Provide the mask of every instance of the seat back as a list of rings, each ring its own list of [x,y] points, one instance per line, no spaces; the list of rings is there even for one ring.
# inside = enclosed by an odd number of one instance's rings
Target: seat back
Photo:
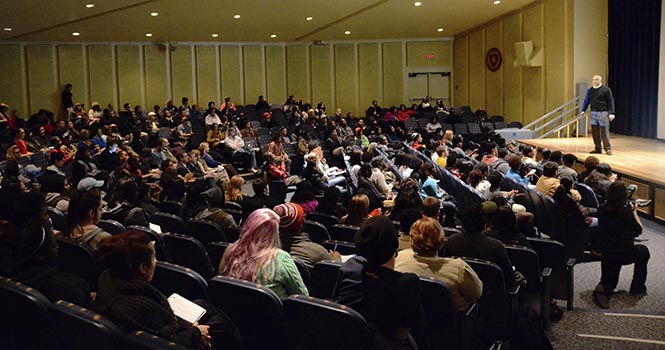
[[[359,228],[358,226],[349,225],[341,224],[336,224],[331,227],[329,231],[331,239],[336,240],[350,242],[354,242],[354,238]]]
[[[193,270],[182,266],[166,262],[158,261],[155,270],[151,284],[163,293],[167,297],[176,292],[187,299],[192,300],[201,299],[208,300],[207,287],[207,282],[202,276]]]
[[[173,233],[169,233],[162,236],[165,244],[171,256],[173,263],[190,268],[197,272],[205,278],[210,278],[214,273],[214,269],[210,260],[204,247],[199,241],[192,237]]]
[[[303,231],[307,233],[311,241],[320,244],[324,241],[331,239],[326,226],[321,223],[315,221],[305,220],[304,225]]]
[[[569,309],[572,309],[572,303],[574,284],[573,276],[573,271],[575,260],[567,257],[566,247],[561,243],[554,240],[538,238],[533,238],[529,237],[528,240],[532,248],[538,255],[540,263],[544,267],[550,267],[552,271],[550,278],[550,293],[552,298],[557,299],[568,300],[569,304]]]
[[[184,220],[180,217],[176,215],[162,212],[159,212],[151,215],[150,220],[153,223],[159,226],[163,234],[168,232],[172,233],[187,234],[188,232]]]
[[[546,230],[541,232],[547,233],[550,237],[554,238],[559,237],[563,234],[563,225],[560,225],[563,221],[558,204],[550,197],[541,195],[542,203],[544,207],[545,220]]]
[[[310,271],[306,264],[300,259],[296,258],[293,258],[294,262],[298,270],[302,280],[304,284],[309,292],[309,295],[313,293],[312,281]]]
[[[242,210],[234,209],[230,209],[228,208],[223,211],[232,216],[237,225],[240,226],[243,220],[243,214]]]
[[[118,327],[109,320],[102,316],[91,311],[66,301],[60,300],[51,305],[51,311],[56,322],[57,331],[63,341],[69,349],[86,349],[113,350],[121,348],[123,343],[122,332]]]
[[[58,246],[57,265],[63,270],[74,274],[86,280],[90,286],[92,290],[96,290],[100,271],[95,259],[95,253],[91,247],[86,244],[67,237],[58,236],[57,239]]]
[[[312,275],[312,286],[314,290],[314,296],[323,299],[332,299],[334,290],[336,283],[339,270],[342,264],[340,262],[329,260],[321,261],[315,264]]]
[[[98,224],[96,225],[99,227],[103,230],[111,234],[112,235],[116,235],[122,233],[126,231],[126,229],[124,225],[114,220],[100,220]]]
[[[5,349],[30,350],[35,349],[62,349],[54,328],[54,321],[49,311],[50,300],[34,289],[11,279],[0,276],[0,321],[0,348]]]
[[[241,204],[231,201],[226,201],[223,209],[224,210],[226,211],[228,209],[237,210],[242,212],[243,210],[243,208]]]
[[[159,208],[161,212],[167,213],[179,216],[182,208],[183,204],[177,201],[171,200],[164,200],[159,204]]]
[[[311,213],[306,215],[306,220],[313,221],[323,224],[326,227],[330,227],[336,224],[340,224],[339,220],[340,219],[335,216],[322,213]]]
[[[284,181],[278,180],[276,181],[272,181],[269,183],[269,187],[270,197],[274,199],[277,203],[281,203],[285,202],[286,197],[288,190],[286,185]]]
[[[222,276],[216,276],[209,281],[209,293],[212,303],[223,310],[238,328],[247,349],[256,350],[263,350],[276,347],[286,349],[290,348],[289,344],[288,329],[281,301],[274,292],[267,287],[259,284]]]
[[[206,250],[213,266],[217,270],[221,261],[222,257],[228,247],[229,247],[230,243],[226,242],[219,241],[215,242],[211,242],[206,245]]]
[[[525,290],[530,293],[539,293],[542,285],[541,276],[541,270],[538,255],[534,250],[526,247],[514,245],[504,245],[510,259],[516,271],[518,271],[527,279],[527,286],[521,290]]]
[[[369,326],[364,318],[354,310],[336,303],[311,297],[297,295],[288,297],[284,302],[284,311],[290,327],[290,331],[297,348],[302,349],[335,350],[339,349],[350,350],[362,350],[371,348],[372,339]]]
[[[577,183],[575,186],[581,196],[581,200],[580,204],[585,207],[590,208],[596,208],[599,206],[599,202],[597,196],[589,186],[583,183]]]
[[[483,284],[483,293],[479,302],[481,315],[483,322],[483,331],[485,336],[494,339],[500,339],[505,338],[506,334],[509,330],[512,316],[508,301],[508,297],[502,270],[497,264],[489,261],[465,257],[463,259],[477,274]]]
[[[420,276],[421,296],[421,300],[425,316],[425,321],[418,327],[410,331],[414,337],[420,349],[442,349],[444,348],[457,349],[459,340],[455,333],[456,329],[456,310],[453,304],[451,292],[447,285],[442,281],[427,277]]]
[[[54,229],[58,230],[64,233],[68,233],[68,227],[66,218],[63,212],[53,207],[47,207],[47,211],[50,219],[51,219]]]
[[[127,334],[123,337],[124,343],[124,349],[129,350],[186,350],[188,349],[168,340],[156,336],[142,331],[134,331],[134,332]]]
[[[341,255],[352,255],[356,253],[355,244],[350,242],[333,240],[326,240],[320,244],[328,250],[338,251]]]
[[[156,255],[158,261],[165,261],[170,262],[171,258],[170,254],[163,240],[161,235],[149,228],[141,226],[133,225],[128,227],[129,230],[135,230],[140,231],[145,233],[149,236],[151,240],[155,242],[154,247],[155,247]]]
[[[220,241],[227,241],[227,239],[222,228],[216,223],[208,220],[194,219],[189,219],[186,224],[189,235],[197,239],[201,244],[205,245],[211,242]]]

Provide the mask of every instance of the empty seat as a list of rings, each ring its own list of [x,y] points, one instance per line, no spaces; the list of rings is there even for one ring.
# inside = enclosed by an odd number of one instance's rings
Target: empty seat
[[[372,348],[372,338],[369,327],[365,319],[358,313],[352,309],[336,303],[311,297],[297,295],[288,297],[284,302],[284,311],[290,327],[290,332],[298,349],[335,350],[339,349],[350,350],[356,349],[361,350]]]
[[[163,233],[167,233],[168,232],[173,233],[188,234],[184,220],[180,217],[176,215],[162,212],[159,212],[151,215],[150,219],[151,223],[158,225]]]
[[[164,243],[161,235],[149,228],[141,226],[132,225],[127,228],[130,230],[135,230],[140,231],[145,233],[155,242],[154,247],[156,252],[156,256],[158,261],[164,261],[171,262],[171,257],[165,244]]]
[[[468,124],[458,123],[456,124],[454,124],[454,132],[457,134],[468,134],[469,132],[467,125]]]
[[[197,272],[205,278],[209,278],[213,275],[215,270],[212,265],[205,249],[199,241],[192,237],[173,233],[169,233],[162,236],[165,244],[171,256],[173,263],[190,268]]]
[[[63,233],[68,233],[68,227],[65,215],[59,210],[55,208],[51,207],[47,207],[48,214],[51,221],[54,229],[61,231]]]
[[[329,250],[333,250],[338,252],[342,255],[352,255],[356,253],[355,244],[351,242],[332,240],[326,240],[320,244]]]
[[[521,122],[515,121],[514,122],[510,122],[508,125],[509,128],[516,128],[521,129],[523,126]]]
[[[406,119],[404,123],[405,124],[405,128],[407,132],[411,132],[416,130],[420,128],[419,127],[417,119],[411,118],[407,119]]]
[[[135,331],[127,334],[123,337],[126,350],[186,350],[188,349],[173,342],[159,337],[143,331]]]
[[[525,302],[540,314],[539,315],[543,318],[545,329],[549,329],[550,293],[550,278],[552,270],[549,266],[541,269],[537,253],[533,250],[524,246],[505,245],[505,248],[512,263],[516,270],[520,272],[527,280],[527,285],[521,288],[522,297],[520,302]]]
[[[567,309],[572,310],[574,306],[574,269],[576,258],[567,257],[566,247],[561,243],[550,239],[534,238],[529,237],[528,239],[532,248],[538,255],[541,266],[546,267],[550,267],[552,271],[550,278],[550,297],[567,301]]]
[[[57,237],[58,248],[57,265],[63,270],[79,276],[88,282],[92,290],[96,290],[100,271],[96,263],[95,253],[91,247],[86,244],[67,237],[62,237]]]
[[[55,329],[54,321],[49,312],[50,301],[35,289],[8,278],[0,276],[0,321],[0,344],[3,349],[30,350],[39,349],[57,349],[61,348]]]
[[[186,224],[188,229],[189,235],[197,239],[201,244],[205,245],[211,242],[220,241],[227,241],[227,239],[222,228],[216,223],[208,220],[194,219],[189,219]]]
[[[305,220],[304,223],[303,231],[307,233],[311,241],[319,244],[325,241],[330,239],[330,236],[326,227],[322,224],[318,222],[307,220]]]
[[[123,224],[120,223],[114,220],[100,220],[98,224],[96,225],[99,227],[103,230],[111,234],[112,235],[116,235],[122,233],[126,231],[126,229]]]
[[[506,128],[509,126],[503,121],[497,121],[495,122],[494,123],[494,128],[497,130]]]
[[[312,286],[314,290],[314,296],[323,299],[332,299],[334,289],[336,284],[338,272],[342,264],[340,262],[329,260],[321,261],[315,264],[312,274]]]
[[[209,281],[209,293],[212,303],[223,310],[238,328],[247,349],[260,350],[275,348],[290,349],[287,322],[282,307],[282,303],[275,293],[267,287],[259,284],[222,276],[216,276]]]
[[[181,211],[182,205],[184,205],[180,202],[172,200],[164,200],[158,205],[161,212],[167,213],[179,216]]]
[[[336,240],[350,242],[354,242],[354,238],[359,228],[359,227],[351,225],[337,224],[332,226],[329,230],[329,232],[331,239]]]
[[[207,282],[202,276],[193,270],[182,266],[166,262],[158,261],[155,270],[151,283],[155,288],[159,290],[167,297],[174,293],[176,293],[190,300],[203,299],[208,300],[207,287]]]
[[[474,135],[481,134],[482,132],[480,124],[476,123],[467,123],[468,133]]]
[[[206,245],[206,250],[211,261],[213,267],[216,271],[219,266],[224,253],[231,243],[226,242],[218,241],[216,242],[211,242]]]
[[[306,220],[308,220],[318,222],[322,224],[327,228],[340,223],[338,218],[335,216],[322,213],[311,213],[306,215]]]
[[[118,327],[109,320],[102,316],[91,311],[71,303],[60,300],[51,306],[52,313],[56,322],[57,331],[66,347],[70,349],[84,349],[113,350],[122,348],[123,341],[122,332]]]

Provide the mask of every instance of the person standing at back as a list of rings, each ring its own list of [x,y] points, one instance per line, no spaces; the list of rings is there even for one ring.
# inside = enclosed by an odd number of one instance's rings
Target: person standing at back
[[[604,148],[608,155],[612,155],[609,132],[610,124],[615,118],[615,112],[614,99],[610,88],[602,84],[602,77],[599,75],[593,75],[592,86],[587,91],[580,115],[584,116],[588,107],[591,106],[590,121],[595,148],[589,153],[602,154],[601,143],[601,137]]]

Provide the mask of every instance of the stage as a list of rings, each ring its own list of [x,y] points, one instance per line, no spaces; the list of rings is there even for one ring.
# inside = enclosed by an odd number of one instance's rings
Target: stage
[[[645,208],[644,212],[661,220],[665,220],[665,142],[643,138],[611,134],[611,142],[613,155],[601,154],[594,154],[603,163],[609,164],[614,172],[618,174],[624,182],[637,184],[640,188],[636,194],[639,198],[652,199],[653,203],[651,207]],[[582,164],[594,146],[591,137],[573,138],[524,139],[518,141],[536,147],[540,150],[546,148],[576,155],[578,159],[576,170],[583,170]]]

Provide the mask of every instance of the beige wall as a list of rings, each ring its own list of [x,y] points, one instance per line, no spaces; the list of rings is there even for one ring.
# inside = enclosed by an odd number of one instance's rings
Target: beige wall
[[[340,42],[322,46],[296,43],[278,44],[253,43],[249,44],[224,43],[220,44],[202,43],[180,44],[174,47],[142,43],[36,44],[29,43],[1,44],[0,101],[8,103],[26,117],[42,108],[60,112],[60,92],[66,83],[74,84],[74,102],[81,102],[89,106],[93,100],[103,105],[113,103],[118,110],[125,101],[149,109],[154,105],[163,105],[167,98],[172,98],[178,105],[182,96],[188,96],[191,104],[206,105],[209,100],[218,102],[225,96],[230,96],[238,104],[253,104],[261,94],[271,103],[283,103],[288,93],[311,103],[324,102],[331,111],[338,106],[359,116],[375,98],[383,107],[407,103],[405,86],[408,73],[418,69],[450,71],[453,59],[451,39],[441,40],[393,40],[382,42]],[[435,53],[435,60],[425,60],[425,54]]]
[[[572,98],[574,94],[573,71],[573,0],[542,0],[501,17],[455,37],[454,46],[453,79],[453,104],[458,106],[470,105],[473,110],[484,109],[491,115],[502,115],[509,121],[520,121],[525,124],[541,116]],[[532,40],[535,48],[544,48],[545,59],[543,67],[512,67],[515,56],[513,42]],[[490,48],[497,48],[502,52],[503,64],[497,72],[490,72],[485,65],[485,55]]]
[[[606,78],[608,70],[608,0],[583,0],[585,1],[574,1],[574,83],[587,83],[589,86],[593,75],[599,74]]]

